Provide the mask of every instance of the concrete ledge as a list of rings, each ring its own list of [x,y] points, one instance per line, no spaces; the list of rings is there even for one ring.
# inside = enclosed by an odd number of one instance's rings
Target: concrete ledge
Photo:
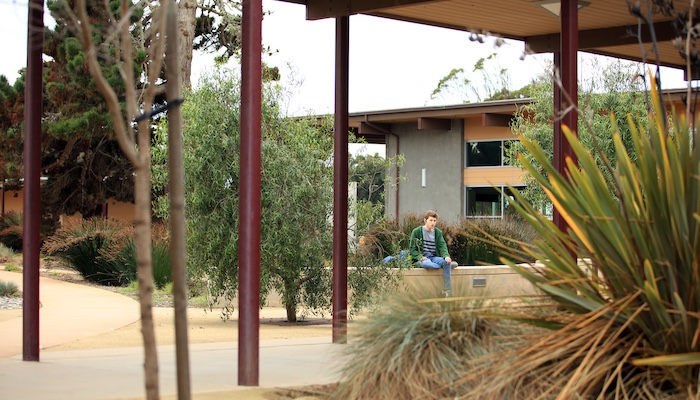
[[[493,266],[460,266],[452,270],[452,295],[475,296],[518,296],[538,294],[536,287],[507,266],[503,265]],[[427,270],[420,267],[404,271],[404,281],[409,289],[425,289],[438,291],[442,290],[444,280],[442,269],[436,270]]]
[[[459,266],[452,270],[452,295],[463,296],[522,296],[540,294],[537,288],[506,265],[495,265],[493,266]],[[407,290],[423,290],[438,293],[442,292],[444,279],[442,269],[429,270],[421,268],[413,268],[401,271],[397,269],[394,271],[403,273],[403,284]],[[273,291],[268,295],[266,305],[274,307],[282,307],[281,296]]]

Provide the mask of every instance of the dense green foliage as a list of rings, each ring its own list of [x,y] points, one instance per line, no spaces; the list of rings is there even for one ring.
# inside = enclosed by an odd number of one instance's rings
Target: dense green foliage
[[[614,165],[617,159],[613,141],[613,123],[616,125],[625,148],[634,160],[635,155],[631,140],[630,125],[625,117],[628,112],[634,116],[642,116],[647,114],[646,94],[643,81],[640,77],[639,65],[633,63],[617,60],[601,65],[600,61],[593,61],[587,68],[597,72],[588,79],[579,83],[578,138],[595,158],[598,166],[603,166],[603,155]],[[513,133],[539,143],[552,160],[553,144],[553,125],[558,119],[553,110],[553,76],[551,70],[538,78],[532,87],[532,101],[518,110],[512,125]],[[524,197],[542,210],[550,210],[550,204],[540,185],[532,175],[526,173],[525,180],[527,187],[523,192]],[[535,165],[542,172],[539,162],[532,157],[521,143],[517,142],[506,149],[506,159],[512,165],[521,167],[520,155]],[[616,115],[616,121],[611,120],[610,115]],[[612,179],[608,173],[607,179]]]
[[[386,191],[391,190],[398,182],[396,177],[389,176],[392,167],[400,168],[405,158],[401,155],[389,158],[377,154],[370,155],[349,156],[349,181],[357,183],[357,200],[353,209],[351,205],[350,212],[355,214],[355,223],[348,228],[354,232],[354,237],[359,239],[366,236],[368,232],[376,225],[383,225],[386,221],[385,205],[386,199]]]
[[[72,14],[64,8],[71,5],[63,1],[48,1],[47,6],[56,22],[55,29],[45,31],[44,50],[45,57],[43,81],[41,172],[46,179],[41,188],[42,217],[51,225],[56,224],[60,215],[72,215],[77,212],[87,216],[95,215],[97,208],[111,198],[120,201],[131,201],[133,197],[133,170],[114,139],[112,124],[103,99],[89,73],[81,45],[70,27]],[[0,76],[0,178],[7,179],[6,187],[21,188],[22,166],[24,103],[24,71],[20,71],[20,76],[12,87]],[[98,4],[92,4],[88,11],[95,20],[96,40],[99,49],[111,51],[111,57],[115,56],[107,35],[101,28],[113,20]],[[119,70],[106,63],[103,72],[119,96],[123,96],[125,90]],[[136,50],[133,67],[138,76],[145,58],[145,52]],[[141,13],[137,7],[132,18],[134,33],[144,28],[138,23]],[[135,46],[143,48],[144,43],[134,39]]]
[[[0,75],[0,149],[2,152],[2,157],[0,157],[0,180],[5,183],[3,188],[8,189],[7,180],[16,180],[21,177],[22,169],[22,161],[23,141],[21,137],[21,127],[24,116],[24,83],[22,79],[16,81],[14,85],[10,85],[5,76]]]
[[[114,270],[122,268],[122,273],[127,279],[126,283],[135,282],[137,269],[135,231],[130,227],[119,235],[119,241],[108,246],[100,252],[101,261],[103,261]],[[151,241],[153,281],[156,289],[162,289],[172,282],[172,276],[169,243],[170,245],[169,233],[167,227],[161,223],[152,225]]]
[[[376,205],[384,205],[384,200],[385,184],[387,172],[390,165],[384,157],[377,154],[373,155],[365,155],[361,154],[356,156],[351,156],[349,160],[349,181],[358,183],[357,190],[357,196],[358,200],[367,200]]]
[[[431,99],[455,99],[462,103],[481,102],[530,97],[533,84],[529,84],[517,90],[513,89],[510,74],[507,68],[500,63],[498,53],[493,53],[485,57],[481,57],[474,65],[471,71],[467,71],[463,68],[454,68],[440,80],[431,95]]]
[[[524,246],[528,246],[538,235],[535,229],[518,216],[506,216],[502,218],[463,219],[459,224],[449,224],[445,226],[444,233],[450,255],[462,265],[478,265],[501,264],[501,256],[518,254],[518,262],[531,262],[535,260],[526,254],[517,252]]]
[[[332,231],[331,226],[333,172],[332,167],[333,138],[331,121],[314,118],[286,118],[279,109],[281,89],[274,84],[265,84],[262,116],[261,263],[261,304],[272,288],[282,294],[289,321],[295,321],[300,307],[306,312],[323,312],[330,308]],[[183,106],[186,201],[190,271],[198,277],[207,279],[213,295],[228,300],[225,315],[232,311],[231,301],[236,293],[238,282],[239,197],[240,139],[239,133],[240,79],[232,72],[220,70],[202,80]],[[375,290],[376,285],[366,285],[366,280],[356,286],[365,292]],[[366,279],[368,275],[350,272],[349,281]],[[366,299],[372,296],[359,294],[358,299]]]

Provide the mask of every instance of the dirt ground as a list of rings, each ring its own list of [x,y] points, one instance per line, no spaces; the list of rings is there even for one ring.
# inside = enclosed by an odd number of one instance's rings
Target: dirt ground
[[[287,323],[285,310],[281,308],[265,308],[260,311],[260,340],[292,338],[331,336],[332,332],[331,320],[314,318],[295,323]],[[221,309],[188,308],[188,339],[191,344],[203,343],[232,342],[238,340],[238,324],[236,319],[225,321],[221,319]],[[130,347],[142,346],[141,325],[138,321],[119,329],[100,335],[52,347],[45,351]],[[157,307],[153,309],[157,345],[171,345],[175,344],[174,315],[174,309],[170,307]]]
[[[281,308],[265,308],[261,310],[260,340],[307,337],[332,336],[331,319],[306,319],[305,321],[292,324],[286,322],[286,311]],[[188,308],[188,338],[190,344],[237,341],[238,337],[238,325],[236,320],[223,321],[220,309],[207,310],[200,308]],[[308,386],[281,388],[253,388],[244,391],[198,394],[195,398],[199,400],[220,400],[234,398],[244,400],[326,399],[333,386],[312,385]],[[140,321],[119,329],[100,335],[56,346],[44,351],[51,351],[128,347],[142,346]],[[157,307],[153,309],[157,344],[162,345],[174,345],[174,308]],[[162,399],[173,400],[177,398],[166,396]]]
[[[279,307],[267,307],[260,310],[260,340],[309,337],[332,337],[332,323],[330,318],[309,317],[294,323],[286,323],[286,309]],[[232,342],[238,340],[238,327],[237,314],[228,320],[224,320],[220,309],[189,307],[187,311],[188,319],[188,340],[190,344],[225,342]],[[253,388],[233,393],[222,392],[196,395],[196,399],[209,400],[229,399],[233,398],[245,400],[319,399],[328,397],[333,385],[313,385],[307,386],[280,388]],[[107,348],[132,347],[143,346],[140,320],[129,325],[103,334],[43,349],[48,352],[57,351]],[[157,345],[175,345],[174,307],[154,307],[153,311]],[[14,318],[21,314],[21,310],[1,310],[0,319]],[[53,269],[51,279],[60,278]],[[80,279],[68,279],[73,283],[80,283]],[[177,399],[167,396],[163,399]]]

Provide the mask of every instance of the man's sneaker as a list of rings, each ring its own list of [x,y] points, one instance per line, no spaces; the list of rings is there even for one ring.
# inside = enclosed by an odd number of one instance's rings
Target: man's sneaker
[[[451,269],[455,269],[458,265],[459,264],[455,261],[452,261],[451,264]]]
[[[449,289],[445,289],[444,291],[443,289],[443,294],[445,298],[447,298],[451,297],[451,290]]]

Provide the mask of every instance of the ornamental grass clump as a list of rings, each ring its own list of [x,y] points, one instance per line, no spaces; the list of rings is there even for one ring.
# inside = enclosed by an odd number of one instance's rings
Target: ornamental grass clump
[[[43,250],[47,255],[54,255],[65,262],[87,280],[104,285],[115,285],[119,286],[127,284],[133,279],[133,273],[129,270],[127,265],[111,263],[106,260],[103,253],[110,247],[120,247],[126,239],[133,236],[133,228],[130,224],[112,219],[107,219],[100,217],[95,217],[85,220],[78,218],[68,218],[60,228],[44,243]]]
[[[15,283],[11,282],[0,281],[0,296],[11,297],[16,297],[20,294],[18,286]]]
[[[7,246],[0,242],[0,263],[3,263],[11,261],[15,255],[15,251]]]
[[[462,375],[470,370],[472,362],[500,348],[521,340],[517,324],[505,320],[482,317],[478,311],[485,312],[484,300],[454,297],[450,299],[439,298],[441,294],[424,292],[401,292],[385,297],[382,306],[363,319],[356,320],[351,327],[348,344],[342,349],[345,360],[341,381],[331,398],[348,399],[430,399],[453,398],[468,391],[466,386],[475,382],[461,383]]]
[[[516,388],[509,399],[676,399],[698,398],[700,389],[700,156],[697,137],[683,116],[674,115],[667,121],[658,91],[652,89],[653,110],[647,133],[629,116],[636,161],[632,160],[616,131],[614,142],[618,159],[614,166],[604,159],[609,174],[595,164],[594,156],[603,157],[602,153],[590,154],[566,126],[564,132],[579,162],[567,159],[568,177],[558,173],[547,155],[536,143],[523,139],[525,147],[542,167],[543,173],[522,157],[523,166],[536,179],[568,225],[564,233],[515,192],[515,206],[541,236],[529,251],[544,267],[527,267],[503,260],[549,296],[553,312],[532,317],[531,321],[552,331],[514,352],[519,353],[512,363],[482,364],[473,374],[486,374],[495,378],[486,384],[475,386],[480,398],[495,398],[504,387]],[[587,261],[587,269],[577,264],[576,257]],[[518,318],[528,318],[522,308]]]
[[[10,248],[15,251],[21,251],[23,246],[23,214],[13,211],[9,211],[0,218],[0,243]]]
[[[137,261],[135,231],[133,227],[129,226],[117,236],[116,235],[110,245],[100,249],[99,255],[100,261],[108,271],[113,271],[119,278],[119,284],[124,287],[137,279]],[[172,276],[170,254],[170,235],[167,225],[160,223],[153,223],[151,231],[152,269],[154,286],[158,289],[163,289],[168,283],[172,282]]]
[[[525,245],[529,244],[537,235],[535,229],[518,216],[507,215],[502,218],[479,218],[473,219],[463,218],[459,224],[448,224],[444,229],[445,238],[451,257],[458,261],[460,265],[478,265],[501,264],[500,258],[505,255],[512,255]],[[517,262],[534,261],[531,257],[521,252]]]

